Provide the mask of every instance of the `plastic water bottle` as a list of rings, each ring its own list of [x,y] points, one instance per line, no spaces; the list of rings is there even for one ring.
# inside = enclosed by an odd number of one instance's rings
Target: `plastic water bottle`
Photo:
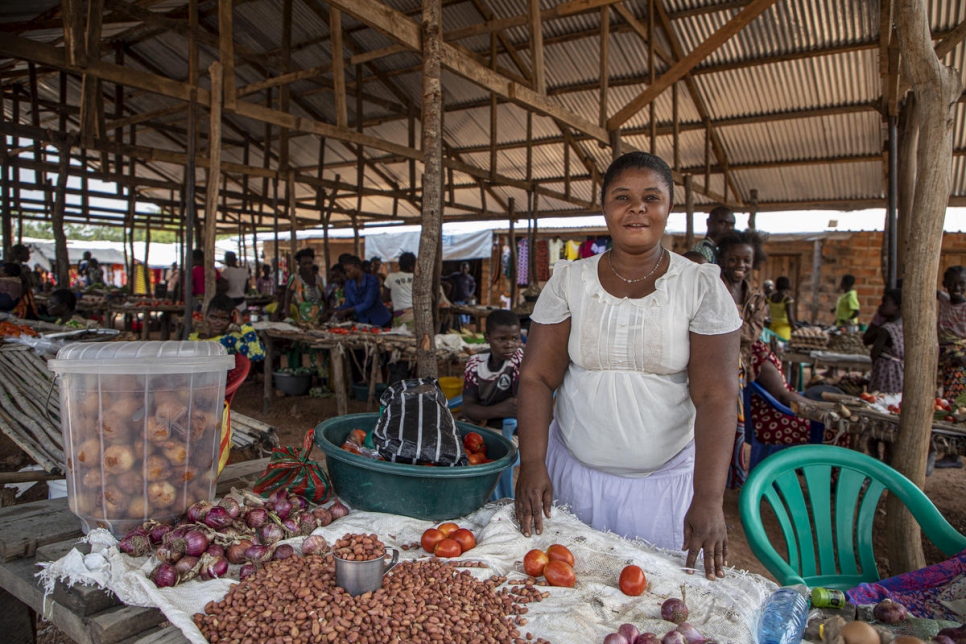
[[[757,633],[758,644],[799,644],[805,630],[809,604],[807,597],[808,589],[802,584],[780,588],[767,599],[760,614]]]

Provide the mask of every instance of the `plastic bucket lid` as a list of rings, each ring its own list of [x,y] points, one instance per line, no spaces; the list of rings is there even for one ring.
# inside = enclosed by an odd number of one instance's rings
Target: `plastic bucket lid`
[[[226,349],[218,342],[198,341],[136,341],[131,342],[97,343],[74,343],[66,346],[59,351],[56,359],[48,362],[48,368],[58,374],[77,373],[147,374],[160,374],[225,372],[235,367],[235,356],[227,354]]]

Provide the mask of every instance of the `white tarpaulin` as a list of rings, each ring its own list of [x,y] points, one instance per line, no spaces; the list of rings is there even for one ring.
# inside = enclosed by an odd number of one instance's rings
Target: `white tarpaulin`
[[[448,233],[444,230],[442,237],[443,260],[448,261],[490,258],[492,253],[493,237],[493,230],[483,230],[470,232]],[[396,231],[384,233],[368,232],[365,237],[364,255],[367,259],[378,255],[384,262],[397,260],[403,252],[411,252],[418,255],[420,236],[420,230],[413,231]]]

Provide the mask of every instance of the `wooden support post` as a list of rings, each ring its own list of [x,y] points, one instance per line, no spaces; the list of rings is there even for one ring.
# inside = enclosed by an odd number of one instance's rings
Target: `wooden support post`
[[[421,216],[422,229],[413,287],[413,299],[415,322],[417,376],[422,377],[436,377],[438,373],[435,346],[434,302],[436,298],[433,289],[441,237],[443,208],[442,189],[442,122],[443,100],[441,82],[442,44],[441,0],[422,0],[422,19],[421,30],[423,63],[422,86],[422,148],[424,156],[424,168]]]
[[[539,281],[536,268],[536,249],[538,225],[538,217],[539,193],[533,192],[530,200],[531,206],[529,216],[531,223],[529,227],[528,254],[528,285],[537,285]]]
[[[517,249],[515,233],[515,222],[516,218],[515,207],[515,198],[511,197],[508,200],[508,215],[509,219],[508,234],[510,250],[510,263],[509,268],[510,290],[510,308],[514,309],[517,303],[517,294],[518,288],[517,281]]]
[[[281,50],[281,62],[283,73],[289,73],[290,69],[292,30],[292,24],[293,0],[284,0],[283,5]],[[281,127],[279,134],[279,159],[278,168],[280,173],[287,172],[290,164],[289,151],[289,127]],[[279,88],[279,111],[288,113],[290,100],[290,85],[286,84]],[[289,265],[290,272],[294,272],[293,266]]]
[[[297,231],[297,205],[294,176],[296,171],[290,169],[287,174],[286,181],[287,213],[289,221],[290,239],[289,253],[292,268],[291,271],[295,271],[295,256],[298,250]]]
[[[758,209],[758,193],[757,189],[751,189],[749,203],[748,202],[749,213],[748,228],[752,230],[757,229],[756,220]]]
[[[330,386],[335,394],[337,415],[342,416],[346,415],[348,411],[346,379],[345,378],[345,351],[342,345],[339,344],[329,352],[330,357],[331,379]]]
[[[897,241],[898,173],[898,117],[891,114],[888,118],[888,139],[887,208],[884,238],[886,270],[884,276],[887,288],[892,289],[896,288],[897,270]]]
[[[268,413],[273,395],[273,382],[274,346],[274,342],[270,335],[266,333],[261,336],[265,351],[265,357],[264,362],[265,368],[263,380],[263,390],[262,413]],[[329,377],[334,378],[334,373]]]
[[[690,173],[684,176],[686,223],[685,250],[689,250],[694,247],[695,242],[694,239],[694,202],[693,177]]]
[[[542,30],[542,21],[540,9],[540,0],[528,0],[528,23],[530,34],[532,68],[533,76],[533,90],[539,95],[546,96],[546,84]]]
[[[672,93],[673,147],[673,168],[676,172],[680,172],[680,126],[679,103],[679,84],[675,83],[672,87]]]
[[[601,8],[600,30],[599,80],[600,85],[599,96],[599,126],[606,127],[608,117],[609,59],[610,25],[610,14],[609,7],[605,6]]]
[[[648,70],[649,78],[648,82],[649,86],[654,84],[656,80],[655,55],[655,0],[648,0]],[[657,134],[655,105],[653,100],[648,104],[649,110],[650,150],[651,155],[656,154],[656,142]]]
[[[495,92],[490,92],[490,180],[494,182],[498,174],[497,165],[498,96]],[[498,40],[496,32],[491,34],[491,48],[490,53],[491,69],[497,70],[497,46]],[[483,185],[481,182],[481,193]]]
[[[193,87],[197,87],[199,80],[199,56],[198,41],[199,27],[198,0],[189,0],[188,5],[188,21],[189,25],[188,38],[189,49],[188,54],[188,83]]]
[[[821,284],[822,251],[823,245],[822,239],[816,239],[813,244],[812,271],[812,283],[811,324],[817,324],[819,311],[819,303]]]
[[[233,0],[218,0],[219,50],[219,58],[223,71],[223,103],[226,109],[233,110],[236,105],[236,86],[234,62],[233,17]]]
[[[916,151],[917,153],[919,129],[916,108],[915,95],[911,92],[901,106],[899,117],[899,127],[900,135],[898,155],[898,204],[897,233],[899,242],[897,249],[897,279],[904,278],[910,226],[913,216],[912,212],[917,170]]]
[[[620,157],[622,153],[622,142],[620,129],[611,132],[612,161]]]
[[[708,120],[705,124],[705,153],[704,157],[705,167],[705,179],[704,184],[706,189],[710,189],[711,167],[711,130],[710,121]]]
[[[343,38],[341,22],[341,13],[338,9],[330,7],[329,25],[331,41],[333,78],[336,110],[336,122],[338,127],[347,127],[347,102],[344,69],[343,46]],[[357,87],[361,78],[357,76],[356,81]]]
[[[937,368],[935,282],[939,267],[944,217],[951,187],[952,141],[956,107],[963,88],[959,71],[942,66],[934,51],[925,4],[918,0],[896,0],[895,7],[903,70],[915,93],[920,125],[916,187],[912,211],[916,214],[909,227],[908,254],[917,260],[908,263],[904,281],[902,315],[904,321],[905,371],[908,376],[904,381],[903,406],[897,440],[894,444],[894,468],[919,487],[924,486],[934,409],[935,379]],[[897,497],[888,495],[886,526],[890,568],[893,575],[925,567],[920,526]]]
[[[13,236],[12,223],[13,219],[12,208],[13,204],[11,196],[10,175],[11,166],[8,154],[7,135],[0,135],[0,185],[0,237],[2,237],[2,258],[9,258],[13,242]],[[0,123],[6,119],[5,101],[1,83],[0,86]]]
[[[66,190],[68,178],[67,168],[70,162],[70,151],[73,144],[72,137],[63,132],[58,132],[53,134],[57,140],[56,144],[58,152],[58,175],[56,187],[56,197],[53,207],[51,225],[55,243],[55,273],[59,287],[64,288],[68,287],[70,283],[67,238],[64,228],[64,215],[66,203]]]
[[[415,108],[411,103],[408,107],[408,146],[415,150],[416,138],[416,130],[415,132],[416,123]],[[416,167],[416,160],[411,157],[408,162],[409,178],[409,186],[410,202],[415,200],[417,184]]]
[[[210,122],[209,133],[209,163],[206,190],[206,199],[204,225],[205,281],[205,293],[203,310],[207,310],[207,304],[216,293],[216,279],[214,261],[217,224],[218,197],[221,167],[221,159],[223,67],[220,62],[214,61],[209,68],[211,83]]]
[[[89,147],[93,140],[101,136],[100,124],[102,119],[103,97],[101,91],[101,82],[99,78],[86,73],[82,77],[81,99],[80,106],[80,131],[85,147]],[[101,32],[103,9],[103,0],[88,0],[87,23],[85,33],[85,59],[98,60],[101,37]]]
[[[188,340],[191,332],[191,322],[194,304],[193,299],[193,274],[192,257],[194,245],[193,230],[196,218],[195,189],[196,178],[195,161],[195,154],[197,138],[197,111],[195,103],[195,94],[193,90],[188,107],[187,136],[187,148],[188,156],[185,168],[185,227],[183,249],[183,257],[181,269],[183,277],[181,281],[184,304],[184,311],[182,335],[182,340]]]

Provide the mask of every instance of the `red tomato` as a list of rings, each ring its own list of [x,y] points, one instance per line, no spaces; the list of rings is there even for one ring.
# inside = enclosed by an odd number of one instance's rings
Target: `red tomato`
[[[350,433],[349,440],[359,445],[363,445],[366,437],[366,431],[359,429],[353,429]]]
[[[475,537],[471,531],[464,528],[460,528],[451,535],[451,538],[459,543],[461,548],[461,551],[465,553],[475,547],[476,543]]]
[[[546,553],[540,550],[534,549],[525,554],[523,561],[524,569],[527,574],[532,577],[538,577],[544,574],[544,569],[549,562],[549,558]]]
[[[563,561],[572,567],[575,563],[574,557],[571,551],[563,545],[557,544],[553,544],[548,548],[546,552],[550,561]]]
[[[454,532],[461,528],[455,523],[451,522],[441,524],[436,528],[443,533],[446,538],[450,538]]]
[[[446,538],[439,542],[436,546],[434,553],[436,557],[445,558],[458,557],[463,553],[459,542],[450,538]]]
[[[468,460],[470,465],[476,465],[481,464],[485,461],[485,456],[481,454],[477,453],[470,453],[468,456]]]
[[[421,546],[428,553],[433,554],[437,545],[446,538],[444,534],[435,528],[430,528],[423,532],[421,539]]]
[[[485,452],[485,445],[482,436],[478,433],[474,432],[470,432],[463,438],[464,448],[471,453]]]
[[[646,577],[642,569],[635,565],[628,565],[621,571],[619,579],[619,587],[624,594],[630,596],[638,596],[642,594],[646,588],[647,582]]]
[[[553,586],[573,588],[576,580],[576,576],[572,567],[564,561],[556,560],[551,560],[545,567],[543,573],[548,583]]]

